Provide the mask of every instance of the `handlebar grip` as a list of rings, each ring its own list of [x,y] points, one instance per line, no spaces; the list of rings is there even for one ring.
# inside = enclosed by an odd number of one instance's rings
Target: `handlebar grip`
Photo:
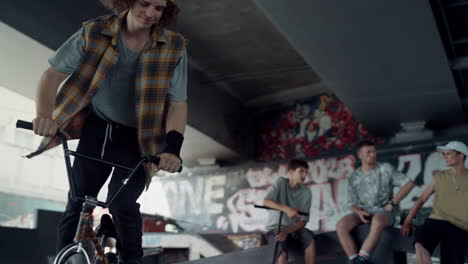
[[[155,164],[159,164],[160,160],[160,159],[161,158],[157,157],[151,155],[147,155],[144,157],[146,160],[147,161]],[[177,172],[182,172],[183,166],[181,165],[178,170]]]
[[[17,128],[25,129],[29,130],[33,130],[33,126],[32,122],[29,122],[21,120],[17,120],[16,125]],[[66,141],[67,140],[63,133],[59,130],[57,128],[56,134],[62,141]]]
[[[155,164],[159,164],[160,158],[150,155],[146,155],[145,158],[147,161]]]
[[[16,125],[17,128],[20,128],[29,130],[33,130],[33,124],[30,122],[25,121],[21,120],[17,120]]]
[[[276,209],[264,206],[262,206],[254,204],[254,207],[257,208],[263,209],[274,210],[279,211],[277,210]],[[298,211],[299,214],[305,216],[309,216],[309,213],[301,212],[303,211]]]

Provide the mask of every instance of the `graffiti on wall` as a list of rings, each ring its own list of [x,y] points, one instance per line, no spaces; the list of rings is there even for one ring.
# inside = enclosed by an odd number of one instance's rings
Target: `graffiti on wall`
[[[365,139],[377,141],[379,143],[383,143],[383,139],[376,139],[369,133],[365,127],[354,119],[350,110],[346,107],[332,95],[323,94],[306,102],[297,104],[293,107],[283,110],[279,113],[268,114],[268,117],[263,118],[264,122],[260,127],[259,159],[264,161],[279,160],[286,160],[295,157],[313,157],[325,151],[336,150],[338,151],[351,148],[358,142]],[[271,120],[270,116],[280,117]]]
[[[245,167],[233,169],[213,175],[200,176],[194,175],[169,178],[160,178],[162,191],[167,198],[171,212],[171,217],[182,220],[190,227],[207,231],[228,232],[246,232],[263,231],[268,215],[265,210],[253,208],[253,204],[261,204],[272,184],[279,177],[287,177],[287,171],[286,164],[267,165],[260,167]],[[347,199],[348,177],[357,164],[354,156],[349,155],[338,158],[332,158],[308,161],[310,169],[305,183],[312,193],[311,216],[307,227],[312,230],[320,232],[335,230],[336,222],[343,216],[349,213]],[[389,162],[415,182],[416,186],[411,192],[401,203],[401,210],[409,210],[415,201],[430,182],[434,171],[445,169],[444,161],[438,152],[421,152],[417,153],[380,157],[381,161]],[[430,207],[433,200],[429,200],[424,207]]]

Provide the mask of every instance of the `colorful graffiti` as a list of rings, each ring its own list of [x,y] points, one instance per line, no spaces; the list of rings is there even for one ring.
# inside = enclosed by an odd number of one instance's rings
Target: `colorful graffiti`
[[[383,139],[373,138],[362,124],[353,119],[352,112],[333,96],[325,94],[306,102],[296,104],[294,108],[286,109],[280,113],[269,114],[260,128],[259,158],[264,161],[279,160],[286,160],[295,157],[313,157],[325,151],[336,150],[342,150],[353,147],[356,143],[364,139],[377,141],[379,143],[383,143]],[[272,120],[269,116],[279,116],[281,118]]]
[[[198,230],[233,233],[263,231],[268,215],[265,210],[253,208],[253,204],[261,204],[272,184],[277,178],[286,176],[286,164],[267,164],[261,167],[239,167],[219,172],[214,175],[193,175],[159,179],[161,190],[156,191],[165,194],[171,213],[171,217],[184,220],[186,227]],[[307,227],[312,230],[320,232],[335,230],[336,221],[349,212],[347,201],[348,176],[357,166],[355,156],[348,155],[340,157],[308,161],[310,169],[305,183],[312,193],[311,217]],[[415,181],[416,186],[406,198],[402,201],[400,214],[410,209],[414,202],[430,182],[434,171],[445,169],[444,162],[440,153],[434,152],[432,150],[400,155],[396,154],[379,157],[379,160],[391,163],[399,170],[404,172],[411,179]],[[431,206],[432,199],[425,204],[426,209]],[[427,210],[422,212],[419,218],[427,216]]]

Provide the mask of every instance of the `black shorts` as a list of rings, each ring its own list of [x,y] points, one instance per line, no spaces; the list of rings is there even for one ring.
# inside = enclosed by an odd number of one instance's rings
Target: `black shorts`
[[[431,255],[439,243],[440,243],[441,264],[464,264],[465,252],[467,248],[468,232],[461,229],[447,221],[428,218],[425,220],[425,224],[416,228],[414,243],[419,242]]]
[[[309,245],[314,239],[314,233],[308,229],[304,228],[296,231],[288,235],[287,239],[283,242],[278,243],[278,249],[277,253],[279,254],[283,250],[287,252],[288,250],[295,249],[306,249]],[[275,243],[276,230],[273,230],[266,233],[266,237],[269,245]]]

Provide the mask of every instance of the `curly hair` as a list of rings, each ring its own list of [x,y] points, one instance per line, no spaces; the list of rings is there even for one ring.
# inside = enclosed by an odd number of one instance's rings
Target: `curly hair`
[[[167,5],[162,15],[158,25],[162,27],[167,27],[175,24],[178,15],[180,11],[180,9],[175,2],[175,0],[167,0]],[[130,8],[137,0],[99,0],[104,7],[116,13],[120,13]]]

